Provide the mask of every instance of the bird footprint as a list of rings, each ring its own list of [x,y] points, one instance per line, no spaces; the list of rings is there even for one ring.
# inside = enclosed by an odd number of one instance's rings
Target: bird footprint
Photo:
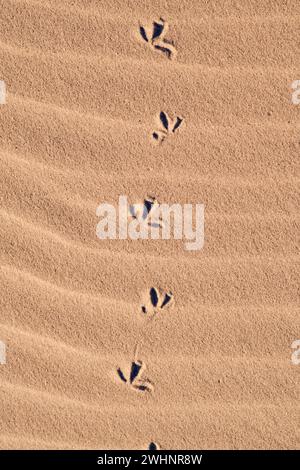
[[[118,368],[117,371],[119,378],[125,383],[135,390],[144,392],[145,391],[149,392],[153,391],[153,386],[148,379],[142,379],[142,375],[145,369],[145,365],[142,361],[136,360],[132,360],[131,366],[128,370],[123,372],[121,368]]]
[[[140,25],[140,34],[144,41],[149,44],[149,46],[156,50],[165,54],[169,59],[173,59],[175,57],[177,52],[173,44],[169,41],[164,38],[169,28],[168,23],[162,18],[160,18],[159,21],[153,21],[152,26],[146,26]]]
[[[145,314],[149,314],[153,316],[159,312],[172,304],[173,300],[173,296],[172,292],[165,292],[154,287],[152,287],[149,292],[147,301],[142,306],[142,312]]]
[[[178,116],[174,119],[171,119],[166,112],[162,111],[161,111],[159,115],[159,119],[160,127],[159,129],[153,132],[152,137],[157,141],[161,143],[169,136],[175,133],[180,127],[183,121],[183,118]]]
[[[134,204],[129,207],[129,214],[133,219],[137,219],[141,223],[146,223],[150,227],[157,227],[162,228],[163,224],[159,213],[156,217],[157,210],[160,205],[155,197],[150,196],[144,199],[144,203]]]

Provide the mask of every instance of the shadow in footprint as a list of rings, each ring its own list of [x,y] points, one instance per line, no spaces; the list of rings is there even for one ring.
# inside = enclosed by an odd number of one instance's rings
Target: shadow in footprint
[[[152,451],[159,450],[160,448],[158,444],[154,442],[151,442],[148,447],[148,450]]]
[[[158,303],[159,297],[158,290],[157,292],[156,288],[151,288],[150,291],[150,299],[153,306],[154,307],[156,307]]]

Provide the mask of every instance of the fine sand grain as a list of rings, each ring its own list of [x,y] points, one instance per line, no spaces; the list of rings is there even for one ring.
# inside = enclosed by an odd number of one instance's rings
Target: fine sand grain
[[[0,365],[0,449],[147,449],[151,441],[163,449],[286,449],[299,448],[299,367],[291,362],[291,343],[300,337],[299,298],[299,203],[300,107],[291,103],[291,83],[299,77],[300,0],[0,0],[0,78],[7,86],[6,104],[0,105],[0,339],[6,346],[6,364]],[[150,195],[165,203],[205,204],[205,242],[202,251],[186,252],[182,240],[98,240],[96,208],[102,201],[116,204],[121,194],[135,203]],[[176,131],[160,134],[158,116],[162,111],[173,119],[184,119]],[[165,27],[158,39],[152,41],[153,21]]]

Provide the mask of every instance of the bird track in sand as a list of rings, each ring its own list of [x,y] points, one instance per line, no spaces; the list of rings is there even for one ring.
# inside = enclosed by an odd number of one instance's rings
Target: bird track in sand
[[[153,132],[152,135],[153,139],[159,143],[161,143],[168,137],[172,135],[180,128],[182,124],[184,119],[180,116],[176,116],[176,118],[172,119],[166,112],[162,111],[161,111],[157,120],[158,122],[158,129]]]
[[[139,29],[141,38],[154,50],[160,52],[164,54],[171,60],[176,57],[177,52],[172,42],[172,41],[165,39],[165,35],[167,34],[169,27],[168,23],[162,18],[157,21],[153,21],[152,25],[145,26],[140,24]]]

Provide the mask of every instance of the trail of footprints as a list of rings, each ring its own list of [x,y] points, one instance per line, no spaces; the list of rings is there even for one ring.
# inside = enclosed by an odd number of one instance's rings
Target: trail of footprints
[[[151,25],[139,25],[139,32],[142,39],[152,50],[164,53],[170,60],[176,57],[177,52],[172,41],[165,38],[169,28],[168,24],[162,17],[157,21],[153,21]],[[161,143],[169,136],[175,133],[179,128],[183,121],[183,117],[177,116],[172,120],[165,111],[160,111],[158,122],[159,120],[158,128],[152,134],[153,139],[158,142]]]
[[[162,17],[157,21],[153,21],[152,25],[140,25],[139,30],[141,38],[149,47],[155,51],[163,54],[169,59],[175,59],[177,52],[172,41],[165,38],[169,28],[168,24]],[[120,381],[131,389],[138,392],[153,392],[154,387],[151,381],[145,377],[146,364],[138,358],[138,346],[137,344],[134,356],[130,364],[124,368],[118,367],[116,372]],[[172,292],[163,290],[155,287],[151,287],[144,296],[142,304],[140,308],[140,313],[151,320],[158,315],[164,313],[166,309],[172,305],[174,301]],[[166,139],[175,134],[182,124],[183,118],[177,115],[173,120],[166,112],[161,111],[158,117],[157,129],[152,134],[153,139],[159,143],[161,143]],[[153,212],[158,205],[158,201],[153,197],[148,197],[143,204],[134,205],[130,207],[130,213],[133,218],[141,218],[147,222],[151,227],[151,216]],[[160,446],[154,442],[148,443],[148,450],[159,450]]]
[[[145,376],[146,364],[138,358],[138,345],[137,343],[133,358],[127,367],[117,367],[116,373],[120,382],[136,392],[153,392],[154,386],[152,382]],[[168,23],[161,17],[159,21],[155,21],[150,25],[140,25],[139,30],[142,40],[151,48],[155,51],[165,54],[170,59],[175,58],[177,52],[172,41],[165,38],[169,28]],[[174,302],[174,297],[172,291],[165,291],[156,287],[151,287],[143,296],[143,301],[140,307],[140,313],[150,321],[154,319],[157,315],[163,314]],[[164,111],[161,111],[157,119],[157,128],[152,132],[152,137],[156,142],[161,144],[165,140],[175,134],[181,126],[183,122],[183,118],[179,115],[172,118]],[[143,204],[137,204],[130,206],[129,212],[132,218],[140,219],[146,222],[150,226],[152,226],[151,216],[159,204],[155,197],[149,197],[145,199]],[[156,442],[150,442],[147,449],[153,451],[161,449]],[[161,227],[160,220],[157,224]]]
[[[147,392],[150,393],[154,391],[154,384],[145,376],[146,364],[138,358],[138,350],[139,342],[135,348],[135,349],[132,361],[125,367],[117,367],[116,373],[120,383],[124,384],[134,391],[141,393]],[[158,314],[163,313],[166,309],[172,305],[174,301],[172,292],[163,290],[152,286],[143,297],[144,302],[141,304],[140,311],[145,317],[145,315],[151,320]],[[152,451],[160,450],[160,445],[153,441],[148,444],[147,450]]]
[[[163,54],[169,59],[175,59],[177,52],[174,43],[166,38],[169,27],[168,23],[162,17],[157,21],[153,21],[151,25],[139,25],[140,38],[154,51]],[[151,381],[145,377],[146,364],[138,358],[138,352],[137,344],[134,356],[130,364],[124,368],[118,367],[116,372],[120,382],[138,392],[152,392],[154,387]],[[139,312],[150,320],[163,312],[174,303],[172,292],[166,291],[152,286],[145,295]],[[183,118],[177,115],[173,120],[166,112],[161,111],[157,119],[157,127],[152,134],[153,139],[159,143],[163,141],[176,133],[183,123]],[[141,218],[153,226],[153,222],[151,222],[151,216],[153,212],[158,205],[158,201],[153,197],[149,197],[144,200],[144,204],[134,205],[130,207],[130,213],[133,218]],[[153,451],[160,449],[160,445],[153,441],[149,443],[147,449]],[[161,227],[159,220],[158,225]]]
[[[134,356],[130,364],[126,368],[118,367],[117,370],[117,375],[120,381],[130,387],[132,390],[140,392],[151,392],[154,390],[154,386],[150,380],[144,376],[144,373],[146,368],[146,364],[138,358],[138,350],[139,342],[135,348]],[[147,315],[150,320],[154,318],[157,314],[161,313],[173,304],[173,296],[172,292],[153,287],[152,286],[144,297],[145,302],[141,306],[141,311],[143,315]]]
[[[155,52],[165,55],[170,60],[174,59],[177,55],[177,51],[172,41],[166,38],[169,28],[168,24],[162,17],[158,21],[154,21],[149,25],[139,25],[139,34],[143,42]],[[126,368],[117,367],[116,373],[120,382],[138,393],[153,392],[154,386],[152,382],[145,376],[146,364],[138,358],[138,346],[137,344],[133,358]],[[140,314],[147,319],[151,320],[160,315],[165,313],[166,310],[173,305],[174,301],[173,293],[156,287],[151,287],[143,297],[143,301],[140,307]],[[161,143],[172,136],[176,134],[181,127],[184,120],[181,116],[170,117],[165,111],[161,111],[158,116],[157,121],[157,126],[152,133],[152,137],[157,143]],[[130,213],[133,218],[141,218],[147,221],[151,225],[150,217],[152,212],[157,207],[158,201],[154,198],[150,197],[145,199],[143,204],[131,206]],[[151,451],[160,450],[160,445],[153,441],[147,444],[147,449]]]
[[[165,39],[165,35],[167,34],[169,27],[168,23],[162,18],[157,21],[153,21],[151,25],[144,26],[140,24],[139,29],[140,35],[144,42],[150,47],[155,50],[164,53],[169,59],[173,59],[176,56],[177,52],[172,41]],[[158,128],[152,134],[153,139],[160,144],[168,137],[175,133],[180,127],[183,121],[183,117],[177,116],[172,120],[165,111],[161,111],[158,120]]]

